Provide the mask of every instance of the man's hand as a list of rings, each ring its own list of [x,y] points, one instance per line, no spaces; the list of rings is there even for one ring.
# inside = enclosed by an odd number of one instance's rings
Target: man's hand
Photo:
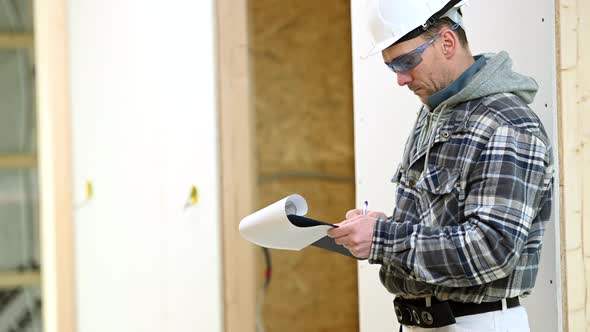
[[[345,216],[346,219],[351,219],[356,216],[361,216],[362,214],[362,209],[354,209],[348,211]],[[383,212],[372,211],[368,211],[366,216],[372,217],[376,218],[374,219],[380,218],[384,220],[388,218],[387,217]]]
[[[385,214],[378,212],[370,212],[365,216],[363,216],[359,208],[354,210],[348,211],[346,215],[347,219],[338,224],[339,227],[328,230],[328,236],[335,238],[336,243],[345,247],[356,257],[365,259],[369,257],[372,241],[373,233],[377,218],[386,218]]]

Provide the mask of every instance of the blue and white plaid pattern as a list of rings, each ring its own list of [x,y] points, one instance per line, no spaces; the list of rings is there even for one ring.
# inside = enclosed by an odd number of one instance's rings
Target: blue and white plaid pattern
[[[502,93],[466,102],[456,106],[440,120],[442,124],[436,131],[425,168],[424,161],[428,144],[408,146],[410,158],[406,168],[400,167],[393,179],[398,184],[393,215],[386,221],[378,221],[375,228],[369,262],[382,265],[380,276],[382,283],[393,294],[407,296],[434,295],[440,299],[479,303],[528,294],[534,286],[539,264],[543,232],[551,214],[553,175],[552,149],[546,133],[539,119],[519,97],[508,93]],[[428,112],[423,108],[413,135],[419,138]]]

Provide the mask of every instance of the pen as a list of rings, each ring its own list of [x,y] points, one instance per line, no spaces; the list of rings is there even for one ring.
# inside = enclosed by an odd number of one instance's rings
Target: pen
[[[364,201],[363,207],[362,210],[362,215],[365,216],[367,215],[368,203],[368,201]]]

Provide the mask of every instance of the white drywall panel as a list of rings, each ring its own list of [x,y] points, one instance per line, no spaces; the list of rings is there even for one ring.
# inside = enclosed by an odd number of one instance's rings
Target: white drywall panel
[[[196,1],[74,0],[69,3],[69,17],[72,99],[76,244],[78,325],[79,331],[222,331],[221,272],[219,225],[218,142],[216,101],[214,1]],[[200,199],[196,205],[185,206],[192,186],[198,186]],[[93,184],[94,196],[88,200],[85,190],[87,180]]]
[[[389,181],[396,167],[401,161],[403,147],[420,105],[419,100],[407,88],[397,86],[395,75],[385,66],[380,54],[364,59],[364,55],[372,48],[364,17],[366,0],[351,0],[353,53],[356,180],[357,184],[357,204],[368,199],[371,208],[391,214],[395,187]],[[535,78],[541,87],[531,108],[539,115],[552,139],[557,162],[557,133],[554,6],[553,1],[524,0],[516,2],[507,0],[489,1],[474,1],[463,9],[469,42],[472,52],[476,54],[507,50],[512,57],[515,70]],[[561,327],[561,300],[558,231],[558,202],[555,198],[552,220],[545,235],[541,265],[536,287],[532,295],[524,300],[529,316],[532,331],[559,331]],[[360,327],[362,332],[395,330],[397,324],[392,306],[393,296],[387,292],[379,282],[378,267],[361,261],[359,268]],[[557,177],[554,198],[559,197]]]
[[[221,299],[222,276],[221,271],[220,220],[219,157],[215,66],[214,37],[214,1],[193,2],[177,0],[170,4],[168,14],[176,23],[173,31],[187,31],[175,34],[170,31],[162,36],[162,50],[177,50],[167,61],[166,65],[155,70],[155,76],[168,84],[161,85],[161,117],[162,131],[167,134],[163,138],[162,163],[165,234],[168,241],[164,257],[166,265],[165,301],[167,305],[165,331],[222,331],[221,325],[223,305]],[[193,184],[198,188],[199,198],[197,205],[184,208]]]

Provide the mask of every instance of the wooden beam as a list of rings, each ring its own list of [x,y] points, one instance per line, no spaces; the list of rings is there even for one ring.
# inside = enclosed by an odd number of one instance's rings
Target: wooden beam
[[[24,32],[0,32],[0,49],[10,49],[33,48],[34,46],[34,37],[32,33]]]
[[[10,154],[8,155],[0,155],[0,169],[12,169],[31,168],[35,168],[37,165],[37,155],[24,155]]]
[[[254,206],[255,189],[254,148],[254,123],[251,109],[249,56],[248,47],[248,26],[247,19],[248,13],[247,0],[218,0],[217,5],[218,85],[218,106],[220,117],[221,158],[222,226],[224,285],[224,324],[226,332],[254,332],[256,328],[255,310],[256,306],[256,277],[255,273],[256,259],[254,246],[243,239],[238,232],[238,222],[246,215],[252,213]]]
[[[45,332],[75,332],[77,327],[75,295],[75,264],[72,179],[72,153],[70,101],[68,22],[68,0],[35,1],[34,11],[35,51],[36,73],[38,146],[40,190],[40,228],[42,262],[43,322]]]
[[[562,331],[568,331],[568,295],[567,272],[567,262],[566,233],[564,202],[564,185],[563,171],[564,167],[563,156],[563,126],[563,117],[561,113],[563,109],[563,105],[561,83],[561,35],[560,0],[555,0],[554,8],[555,12],[556,63],[557,101],[557,108],[558,154],[559,158],[558,163],[558,168],[560,171],[558,175],[559,179],[559,202],[560,210],[559,221],[560,249],[559,247],[560,257],[559,255],[561,269],[562,307],[561,316],[562,314]]]
[[[39,271],[35,271],[33,272],[0,272],[0,289],[8,289],[26,287],[39,287],[41,284],[41,275]]]
[[[585,208],[590,204],[590,63],[590,21],[583,19],[590,15],[590,5],[588,1],[572,0],[556,0],[558,37],[557,41],[558,53],[558,84],[560,139],[559,145],[561,190],[560,205],[563,235],[562,249],[564,252],[562,262],[565,283],[562,286],[564,297],[564,331],[586,331],[590,323],[590,299],[587,295],[590,285],[590,256],[588,252],[590,248],[590,228],[585,226],[590,220],[590,209]]]

